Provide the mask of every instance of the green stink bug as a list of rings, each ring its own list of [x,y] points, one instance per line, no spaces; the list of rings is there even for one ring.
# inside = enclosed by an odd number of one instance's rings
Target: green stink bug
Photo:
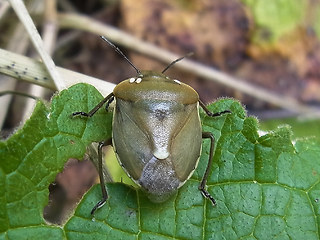
[[[209,172],[212,164],[214,145],[214,136],[209,132],[202,132],[199,114],[199,106],[203,108],[208,116],[215,117],[225,113],[231,113],[228,110],[216,113],[211,113],[200,99],[198,93],[191,87],[177,80],[174,80],[163,74],[167,69],[182,58],[178,59],[172,63],[160,73],[149,71],[139,71],[123,53],[106,38],[102,37],[137,70],[137,76],[123,81],[116,86],[113,92],[106,97],[88,113],[84,112],[75,112],[72,116],[92,117],[105,103],[108,107],[111,102],[115,101],[115,108],[113,113],[112,138],[100,143],[98,148],[99,162],[99,174],[103,198],[92,208],[91,215],[106,202],[108,195],[103,181],[102,164],[102,147],[112,144],[120,164],[125,171],[147,194],[150,200],[154,202],[162,202],[166,200],[174,193],[189,179],[196,168],[199,161],[203,138],[209,138],[211,142],[208,164],[199,187],[200,192],[215,205],[215,200],[205,188]]]

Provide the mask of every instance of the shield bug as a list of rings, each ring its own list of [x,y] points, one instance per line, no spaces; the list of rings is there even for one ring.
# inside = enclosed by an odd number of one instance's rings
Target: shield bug
[[[203,138],[209,138],[211,142],[207,167],[199,186],[199,191],[215,205],[215,200],[206,189],[206,182],[213,162],[214,136],[209,132],[202,132],[199,114],[199,106],[211,117],[217,117],[225,113],[231,113],[228,110],[216,113],[211,113],[200,99],[198,93],[191,87],[177,80],[174,80],[163,74],[167,69],[182,58],[176,60],[160,73],[149,71],[139,71],[121,51],[106,38],[101,37],[106,41],[134,67],[138,75],[123,81],[116,86],[113,92],[106,97],[89,112],[74,112],[72,116],[92,117],[105,103],[107,109],[111,102],[115,100],[115,108],[113,112],[112,138],[100,143],[98,147],[99,162],[98,167],[103,198],[92,209],[91,214],[105,203],[108,196],[103,180],[102,167],[102,147],[112,144],[119,162],[125,171],[147,194],[150,200],[154,202],[162,202],[166,200],[174,193],[189,179],[196,168],[199,161]]]

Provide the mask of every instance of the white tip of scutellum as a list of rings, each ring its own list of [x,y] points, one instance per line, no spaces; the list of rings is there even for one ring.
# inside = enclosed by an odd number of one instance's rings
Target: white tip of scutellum
[[[158,159],[162,159],[162,160],[167,158],[169,157],[169,153],[166,148],[159,148],[152,154]]]

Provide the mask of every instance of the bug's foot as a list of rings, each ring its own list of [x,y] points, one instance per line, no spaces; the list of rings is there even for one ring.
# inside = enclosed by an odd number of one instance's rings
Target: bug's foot
[[[203,196],[204,197],[210,200],[213,206],[217,205],[216,204],[216,201],[215,200],[210,194],[208,191],[202,188],[199,188],[200,191]]]
[[[229,113],[233,113],[229,110],[226,110],[221,112],[215,113],[211,112],[207,112],[208,116],[213,117],[221,116],[221,115]]]
[[[71,117],[80,116],[89,117],[89,114],[85,112],[75,112],[71,114]]]
[[[93,208],[90,213],[92,214],[90,215],[94,215],[95,211],[100,208],[106,203],[107,197],[102,199],[101,199]]]

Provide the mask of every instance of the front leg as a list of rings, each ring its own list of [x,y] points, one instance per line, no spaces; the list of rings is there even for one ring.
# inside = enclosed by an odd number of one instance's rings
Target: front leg
[[[106,97],[92,109],[89,113],[83,112],[76,112],[72,113],[72,117],[81,115],[79,116],[92,117],[107,101],[106,109],[114,99],[114,95],[115,94],[111,93]]]

